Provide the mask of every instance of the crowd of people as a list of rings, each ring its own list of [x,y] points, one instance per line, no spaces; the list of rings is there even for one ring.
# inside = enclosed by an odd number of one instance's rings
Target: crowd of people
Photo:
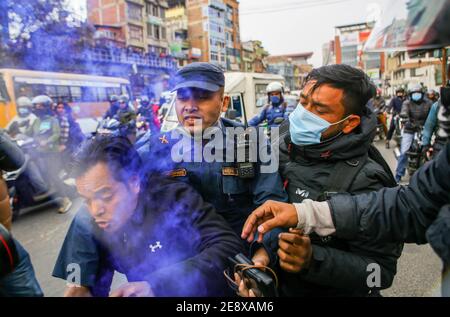
[[[47,163],[69,154],[63,162],[69,162],[78,193],[84,200],[68,230],[53,270],[53,276],[68,281],[64,296],[236,296],[261,296],[261,290],[233,267],[226,278],[223,271],[230,267],[229,258],[241,253],[252,259],[255,268],[273,272],[278,283],[278,296],[381,296],[380,291],[391,287],[397,271],[397,262],[402,253],[403,243],[417,240],[396,236],[392,238],[385,227],[387,239],[362,220],[359,225],[342,215],[330,216],[329,203],[347,208],[356,205],[340,198],[343,193],[366,196],[375,191],[404,191],[397,184],[404,172],[404,162],[401,156],[395,177],[373,142],[377,127],[381,121],[388,145],[392,135],[392,125],[387,129],[386,111],[406,119],[402,143],[402,155],[406,153],[412,134],[425,125],[423,144],[429,149],[433,138],[443,151],[424,170],[438,169],[445,180],[433,172],[441,197],[425,210],[427,220],[436,218],[436,210],[449,202],[449,166],[448,135],[442,134],[432,138],[437,126],[448,130],[448,123],[441,123],[441,117],[448,117],[448,110],[434,97],[413,86],[404,101],[405,92],[400,90],[388,106],[370,79],[362,70],[346,65],[329,65],[312,70],[301,93],[299,105],[287,116],[283,100],[284,89],[279,82],[267,88],[268,104],[260,115],[250,121],[250,128],[223,117],[230,104],[230,97],[224,94],[225,79],[222,69],[210,63],[192,63],[177,71],[175,109],[179,123],[173,132],[163,133],[159,131],[156,107],[150,98],[142,98],[137,112],[130,104],[127,96],[110,96],[111,105],[104,117],[110,128],[112,119],[118,123],[118,133],[102,131],[82,142],[69,108],[64,104],[54,105],[47,96],[38,96],[29,103],[24,98],[18,110],[20,117],[12,130],[23,132],[36,138]],[[268,172],[263,169],[269,164],[260,154],[252,161],[246,155],[229,157],[227,153],[237,153],[242,144],[249,150],[248,134],[265,120],[271,128],[279,128],[279,137],[272,139],[260,135],[254,144],[256,153],[277,153],[278,169]],[[351,212],[377,213],[369,203],[395,204],[396,196],[391,192],[388,200],[372,196],[369,202],[358,200],[362,208]],[[198,147],[204,155],[211,151],[208,146],[219,139],[221,146],[212,150],[215,160],[195,159]],[[128,281],[118,289],[110,290],[115,271],[125,274]],[[378,266],[380,275],[378,283],[368,283],[369,265]],[[136,126],[140,116],[149,127],[144,136],[136,138]],[[255,229],[268,220],[276,224],[265,227],[255,237]],[[398,204],[399,214],[408,212],[407,206]],[[75,263],[77,268],[75,277],[71,269]],[[0,277],[0,292],[3,286],[4,277]],[[180,138],[189,140],[180,146]],[[374,216],[377,225],[383,222]],[[412,225],[408,221],[399,227]],[[366,236],[359,228],[369,231]],[[358,228],[349,228],[353,222]]]

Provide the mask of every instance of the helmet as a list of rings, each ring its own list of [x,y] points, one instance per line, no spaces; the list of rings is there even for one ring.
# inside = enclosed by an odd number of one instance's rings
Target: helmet
[[[33,104],[32,103],[31,99],[27,97],[19,97],[16,101],[17,106],[20,107],[32,107]]]
[[[45,105],[43,106],[50,109],[53,103],[53,102],[51,98],[45,95],[40,95],[33,98],[32,103],[33,105],[40,104]]]
[[[148,97],[146,96],[142,96],[141,99],[141,104],[144,105],[149,105],[150,103],[150,101]]]
[[[109,101],[112,102],[117,102],[119,99],[120,98],[116,95],[112,95],[109,97]]]
[[[126,95],[122,95],[118,98],[119,102],[125,103],[128,103],[129,101],[129,97]]]
[[[282,83],[278,82],[273,82],[269,84],[266,89],[266,92],[269,94],[273,92],[277,92],[284,93],[284,88]]]
[[[420,92],[418,93],[423,93],[423,90],[421,85],[419,84],[415,84],[410,87],[409,92],[410,94]]]

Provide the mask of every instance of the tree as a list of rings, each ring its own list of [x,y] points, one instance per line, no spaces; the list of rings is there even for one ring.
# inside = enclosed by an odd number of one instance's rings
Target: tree
[[[6,57],[3,64],[15,64],[19,63],[28,68],[47,70],[57,69],[66,64],[74,63],[74,56],[88,46],[92,45],[94,31],[93,27],[85,23],[73,12],[69,10],[68,0],[29,0],[25,1],[5,0],[0,0],[8,13],[8,20],[6,24],[3,20],[0,25],[6,25],[9,30],[9,39],[3,39],[3,53]]]

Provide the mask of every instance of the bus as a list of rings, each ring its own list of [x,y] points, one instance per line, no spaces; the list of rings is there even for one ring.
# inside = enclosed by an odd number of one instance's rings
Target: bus
[[[0,69],[0,128],[6,128],[8,124],[17,114],[16,105],[17,98],[25,96],[31,99],[38,95],[47,95],[55,102],[63,101],[68,103],[72,107],[74,118],[76,118],[83,130],[92,130],[93,122],[96,118],[102,117],[109,107],[109,96],[116,95],[126,94],[131,97],[130,84],[128,80],[121,78],[65,73],[48,72],[14,69]],[[88,129],[83,122],[92,125]]]

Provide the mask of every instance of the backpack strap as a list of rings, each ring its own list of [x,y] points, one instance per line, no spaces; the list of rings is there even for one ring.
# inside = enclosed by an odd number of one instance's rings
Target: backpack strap
[[[326,187],[326,191],[320,195],[318,200],[327,200],[333,195],[340,193],[348,192],[354,180],[361,170],[368,159],[368,154],[352,159],[344,161],[339,161],[335,166],[334,171],[330,175]]]
[[[391,169],[378,149],[373,145],[371,145],[368,152],[368,156],[382,167],[386,174],[382,176],[382,181],[384,186],[387,187],[396,187],[397,183],[395,179]]]

